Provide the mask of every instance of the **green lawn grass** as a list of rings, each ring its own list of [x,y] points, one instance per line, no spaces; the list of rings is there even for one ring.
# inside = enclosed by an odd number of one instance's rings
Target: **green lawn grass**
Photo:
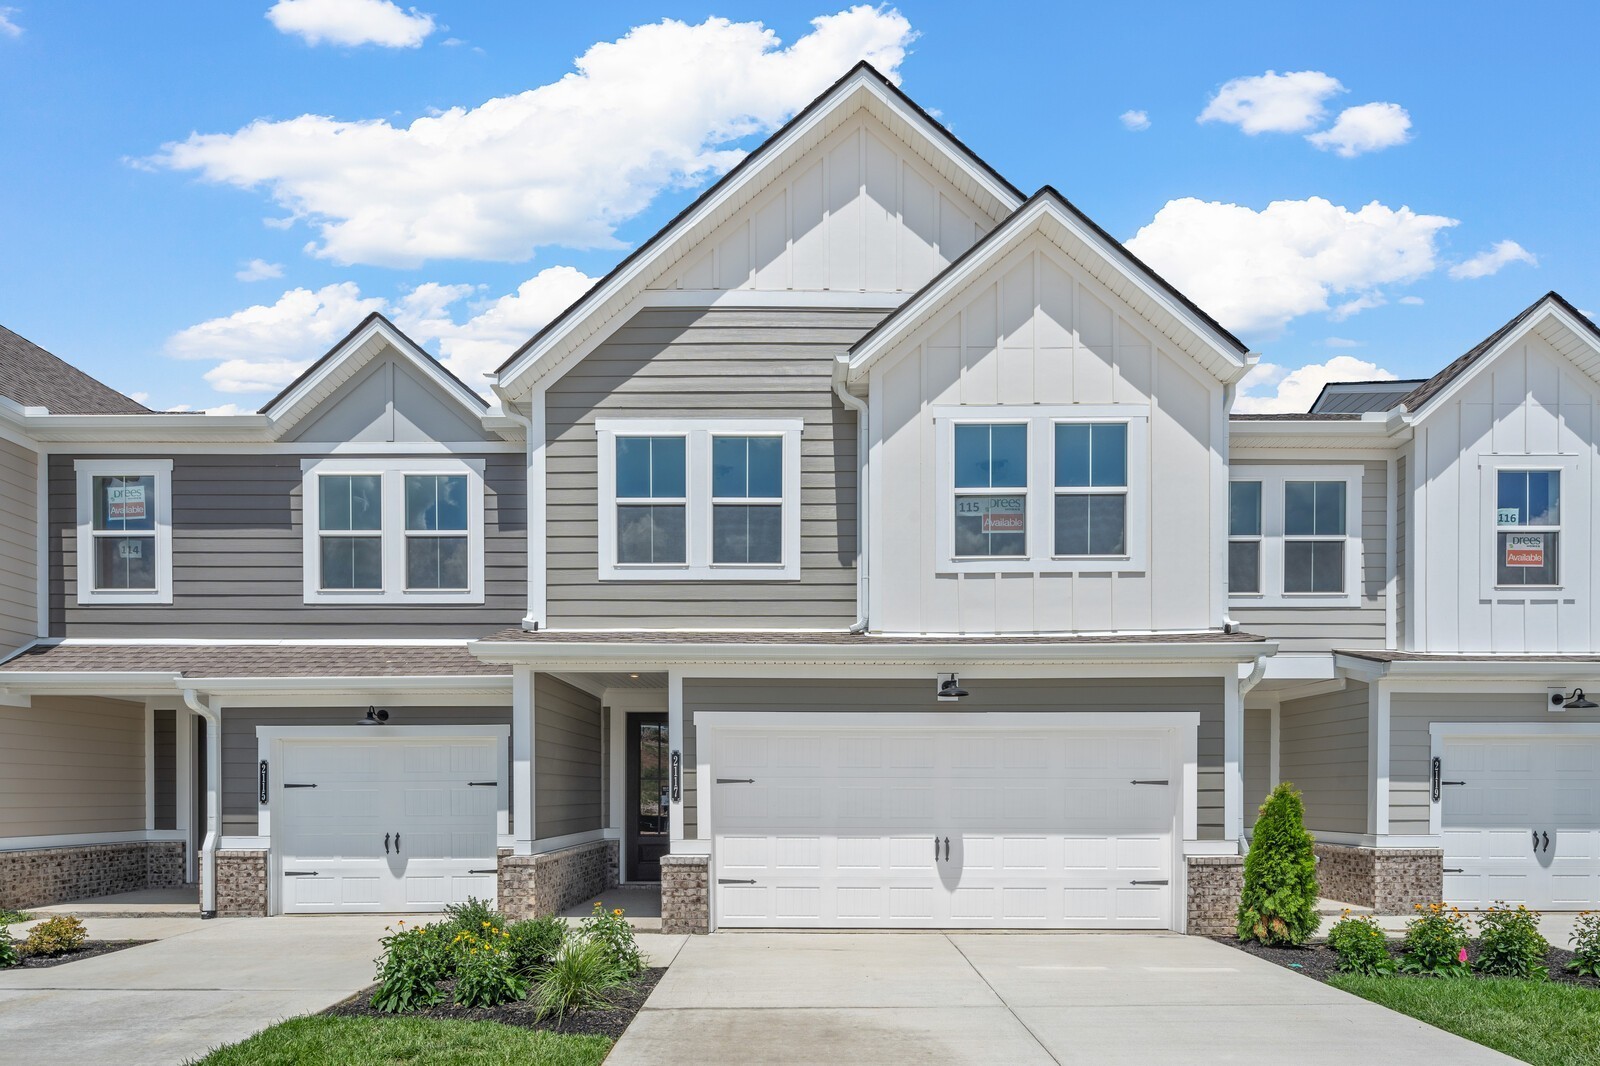
[[[1600,1063],[1600,991],[1579,986],[1506,979],[1435,979],[1334,975],[1328,984],[1537,1066],[1568,1066],[1573,1063]]]
[[[410,1063],[447,1066],[599,1066],[613,1043],[608,1037],[564,1035],[486,1022],[405,1018],[381,1019],[311,1016],[281,1022],[244,1041],[218,1049],[198,1061],[197,1066],[393,1066]]]

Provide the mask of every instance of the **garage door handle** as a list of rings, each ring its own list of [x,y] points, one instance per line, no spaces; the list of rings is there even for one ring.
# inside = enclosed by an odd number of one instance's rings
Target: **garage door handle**
[[[1467,784],[1465,781],[1441,781],[1439,784],[1449,786],[1463,786]]]
[[[470,781],[467,783],[469,787],[497,787],[498,783],[497,781]]]
[[[740,884],[753,885],[757,883],[754,879],[729,879],[719,878],[717,882],[720,885]]]
[[[477,875],[482,874],[498,874],[498,869],[473,869],[468,871],[469,874]]]
[[[315,788],[318,786],[314,783],[289,783],[285,782],[281,787],[287,789],[310,788]]]
[[[290,877],[314,877],[319,876],[319,872],[315,871],[284,871],[283,876]]]
[[[945,861],[949,861],[950,849],[949,837],[944,837],[944,857]]]
[[[1460,873],[1464,872],[1464,868],[1443,868],[1443,873]]]
[[[721,778],[717,778],[715,782],[719,784],[726,783],[755,783],[754,779],[743,779]]]
[[[1548,833],[1545,832],[1542,834],[1544,846],[1543,850],[1547,852],[1550,844]]]
[[[1162,879],[1158,880],[1134,880],[1130,881],[1130,885],[1138,886],[1139,885],[1152,885],[1163,886],[1171,884],[1168,879]]]
[[[1145,780],[1135,779],[1129,783],[1133,785],[1169,785],[1170,781],[1166,779],[1152,780]]]
[[[391,834],[386,833],[384,841],[384,846],[386,855],[390,853],[390,844]]]
[[[401,839],[400,835],[397,831],[394,835],[395,854],[399,854],[401,850]]]

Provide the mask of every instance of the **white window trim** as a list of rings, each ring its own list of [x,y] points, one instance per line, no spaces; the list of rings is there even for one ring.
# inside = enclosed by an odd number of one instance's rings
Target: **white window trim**
[[[1143,572],[1148,568],[1150,492],[1149,405],[1074,405],[1045,405],[943,406],[932,408],[937,498],[935,528],[935,573],[1066,573]],[[1079,423],[1123,423],[1127,425],[1126,554],[1119,556],[1054,556],[1054,425]],[[958,424],[1027,424],[1028,478],[1025,490],[960,490],[964,493],[1023,494],[1026,500],[1026,557],[959,557],[954,554],[954,427]]]
[[[1575,455],[1522,453],[1518,454],[1479,454],[1481,514],[1479,520],[1487,530],[1485,548],[1480,554],[1480,591],[1483,598],[1507,603],[1519,596],[1543,598],[1569,590],[1581,583],[1572,580],[1574,561],[1568,557],[1565,544],[1559,551],[1557,585],[1498,585],[1498,474],[1502,471],[1560,471],[1563,521],[1559,527],[1541,527],[1532,531],[1554,531],[1560,534],[1562,543],[1569,539],[1565,518],[1572,505],[1573,494],[1579,486],[1579,457]]]
[[[801,440],[804,422],[799,419],[622,419],[596,419],[598,486],[598,579],[604,581],[791,581],[800,579],[801,475]],[[712,564],[712,436],[781,436],[783,443],[782,470],[782,552],[779,564]],[[617,563],[615,446],[617,436],[674,436],[686,438],[685,524],[686,562],[678,565]],[[759,504],[772,504],[772,500],[753,500]],[[672,504],[673,500],[649,501]]]
[[[484,561],[484,460],[480,458],[409,458],[387,457],[359,459],[330,458],[302,460],[303,591],[306,604],[391,605],[483,604],[485,596]],[[467,484],[468,589],[464,590],[406,590],[405,585],[405,531],[404,476],[437,474],[466,476]],[[375,532],[381,539],[382,590],[322,589],[320,577],[320,493],[316,479],[322,475],[373,475],[381,477],[381,529]]]
[[[80,459],[75,461],[77,508],[77,604],[82,605],[147,604],[171,605],[173,599],[173,582],[171,514],[172,510],[171,489],[173,461],[169,459]],[[155,570],[155,588],[138,590],[96,589],[94,576],[93,477],[117,475],[151,476],[154,480],[156,497],[154,530]]]
[[[1261,593],[1229,593],[1230,604],[1241,607],[1360,607],[1362,595],[1361,578],[1364,559],[1362,537],[1363,506],[1362,485],[1364,470],[1358,463],[1333,466],[1239,466],[1229,469],[1230,481],[1258,481],[1262,484]],[[1283,590],[1285,484],[1290,481],[1341,481],[1345,483],[1345,568],[1344,591],[1339,593],[1288,593]],[[1297,537],[1293,539],[1332,540],[1333,536]]]

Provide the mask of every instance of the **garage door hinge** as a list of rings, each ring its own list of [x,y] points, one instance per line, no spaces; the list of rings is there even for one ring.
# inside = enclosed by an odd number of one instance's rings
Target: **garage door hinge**
[[[1152,885],[1163,886],[1171,884],[1168,879],[1162,879],[1158,880],[1134,880],[1130,881],[1130,885]]]
[[[744,884],[753,885],[757,883],[754,879],[729,879],[719,878],[717,882],[719,885],[738,884]]]
[[[1150,780],[1136,779],[1129,782],[1133,785],[1169,785],[1169,779]]]

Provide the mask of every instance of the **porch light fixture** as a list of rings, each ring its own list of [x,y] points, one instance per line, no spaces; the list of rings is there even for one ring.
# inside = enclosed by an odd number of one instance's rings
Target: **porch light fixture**
[[[1582,688],[1577,686],[1570,696],[1562,696],[1559,692],[1551,695],[1551,703],[1556,707],[1562,709],[1576,709],[1580,710],[1595,709],[1598,705],[1594,702],[1587,699]]]
[[[937,693],[937,699],[942,702],[953,702],[969,695],[968,691],[962,688],[955,673],[939,674]]]
[[[372,726],[386,724],[390,716],[389,711],[370,706],[362,718],[358,720],[360,724]]]

